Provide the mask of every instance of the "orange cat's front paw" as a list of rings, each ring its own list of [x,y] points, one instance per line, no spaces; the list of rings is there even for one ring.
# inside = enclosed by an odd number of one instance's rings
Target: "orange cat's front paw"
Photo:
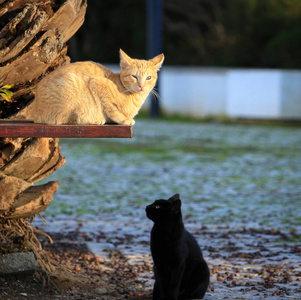
[[[125,125],[134,125],[135,123],[134,119],[127,119],[123,121],[122,124]]]

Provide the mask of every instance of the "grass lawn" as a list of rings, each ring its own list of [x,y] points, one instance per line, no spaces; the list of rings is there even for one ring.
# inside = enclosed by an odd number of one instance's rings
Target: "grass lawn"
[[[147,204],[158,198],[166,199],[175,193],[180,193],[183,203],[183,213],[189,221],[207,224],[226,224],[237,227],[269,227],[283,229],[301,228],[301,128],[266,125],[249,125],[159,121],[155,120],[138,120],[134,127],[134,139],[60,139],[61,150],[67,161],[66,165],[52,175],[51,179],[59,180],[61,185],[45,215],[53,215],[80,219],[125,216],[136,218],[145,218],[144,209]]]

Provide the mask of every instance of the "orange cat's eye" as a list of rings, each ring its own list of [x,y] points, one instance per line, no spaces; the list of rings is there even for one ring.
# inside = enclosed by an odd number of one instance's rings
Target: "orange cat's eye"
[[[152,79],[151,78],[151,76],[149,76],[145,79],[148,80]]]
[[[137,76],[133,75],[132,76],[133,78],[138,79]]]

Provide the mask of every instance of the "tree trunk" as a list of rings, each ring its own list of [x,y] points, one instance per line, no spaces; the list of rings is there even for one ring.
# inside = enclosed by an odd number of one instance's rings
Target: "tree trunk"
[[[13,84],[13,101],[9,103],[0,98],[0,118],[7,118],[27,106],[34,98],[35,85],[46,75],[58,67],[70,62],[67,52],[67,42],[83,23],[87,4],[85,0],[53,0],[49,1],[41,0],[0,0],[0,87]],[[45,210],[52,200],[52,196],[58,188],[58,182],[54,181],[40,186],[31,186],[36,182],[50,175],[65,163],[65,159],[60,153],[59,140],[54,138],[0,138],[0,218],[6,219],[15,218],[27,218]]]

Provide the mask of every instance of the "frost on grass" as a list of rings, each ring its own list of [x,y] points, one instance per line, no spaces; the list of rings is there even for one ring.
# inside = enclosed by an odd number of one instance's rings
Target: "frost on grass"
[[[301,186],[301,133],[299,128],[271,126],[254,126],[211,124],[198,124],[157,121],[138,121],[134,128],[134,139],[93,139],[89,140],[77,139],[60,140],[62,151],[67,160],[67,164],[51,176],[59,180],[61,185],[46,213],[49,216],[59,215],[64,218],[81,219],[89,218],[114,219],[121,217],[132,217],[144,219],[144,207],[155,199],[168,197],[179,192],[183,200],[183,211],[190,223],[209,224],[224,224],[237,227],[269,227],[282,229],[301,228],[300,210]]]

